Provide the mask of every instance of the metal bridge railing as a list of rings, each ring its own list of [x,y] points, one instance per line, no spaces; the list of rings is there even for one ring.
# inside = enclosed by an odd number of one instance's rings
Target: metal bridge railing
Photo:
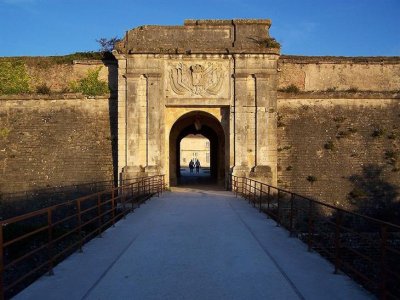
[[[295,236],[307,244],[309,251],[316,251],[333,263],[335,273],[342,271],[364,286],[368,290],[377,295],[382,299],[400,299],[400,226],[349,211],[315,200],[245,177],[232,176],[232,192],[243,197],[251,204],[269,217],[276,221],[277,226],[282,226],[290,232],[290,236]]]
[[[51,276],[53,272],[53,267],[76,250],[82,251],[83,245],[95,236],[100,236],[105,229],[111,226],[152,196],[161,194],[165,188],[164,174],[155,176],[131,179],[119,187],[114,187],[66,202],[0,221],[0,299],[10,298],[46,272]]]

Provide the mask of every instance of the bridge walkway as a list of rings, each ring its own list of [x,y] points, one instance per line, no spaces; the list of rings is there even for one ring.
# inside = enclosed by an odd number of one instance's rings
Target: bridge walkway
[[[55,276],[44,276],[17,295],[14,299],[204,299],[364,299],[374,298],[345,275],[336,275],[332,273],[333,267],[316,253],[307,252],[305,244],[294,238],[289,238],[287,232],[241,199],[226,191],[207,191],[190,188],[181,188],[151,199],[134,212],[105,232],[102,238],[96,238],[84,246],[83,253],[76,253],[60,264],[54,270]]]

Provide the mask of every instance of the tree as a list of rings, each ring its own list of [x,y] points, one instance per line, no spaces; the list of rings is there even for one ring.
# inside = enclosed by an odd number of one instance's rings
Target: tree
[[[119,38],[117,37],[114,37],[110,38],[102,38],[95,40],[99,43],[100,47],[99,51],[100,51],[103,53],[111,52],[114,48],[115,43],[119,41]]]

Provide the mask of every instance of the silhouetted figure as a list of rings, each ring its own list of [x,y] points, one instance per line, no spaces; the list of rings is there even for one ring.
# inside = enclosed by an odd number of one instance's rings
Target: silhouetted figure
[[[192,159],[189,164],[190,173],[193,173],[194,165],[194,163]]]
[[[200,161],[198,160],[197,159],[195,165],[196,169],[196,173],[199,173],[200,165]]]

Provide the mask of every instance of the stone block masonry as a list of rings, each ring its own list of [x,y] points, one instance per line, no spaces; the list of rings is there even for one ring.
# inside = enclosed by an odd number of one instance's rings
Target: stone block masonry
[[[326,201],[336,206],[352,209],[352,205],[359,201],[365,200],[369,193],[373,193],[378,201],[383,201],[393,187],[395,191],[400,185],[400,113],[400,99],[395,96],[388,98],[375,93],[363,98],[355,95],[351,97],[333,99],[331,95],[302,94],[290,97],[282,93],[278,98],[278,185],[291,191]],[[391,200],[398,201],[398,197],[395,192]],[[384,188],[382,191],[372,190]],[[353,191],[353,197],[349,194]],[[362,187],[365,182],[366,186]]]
[[[287,56],[285,55],[280,57],[278,67],[280,72],[278,89],[284,89],[292,85],[296,86],[300,91],[345,91],[349,90],[358,91],[365,91],[396,92],[400,91],[400,57],[319,57]]]
[[[116,101],[107,97],[86,98],[81,95],[71,95],[64,97],[56,96],[18,96],[0,97],[0,194],[34,190],[49,187],[61,187],[79,183],[86,183],[113,179],[113,164],[111,123],[115,121],[110,119],[110,109]]]

